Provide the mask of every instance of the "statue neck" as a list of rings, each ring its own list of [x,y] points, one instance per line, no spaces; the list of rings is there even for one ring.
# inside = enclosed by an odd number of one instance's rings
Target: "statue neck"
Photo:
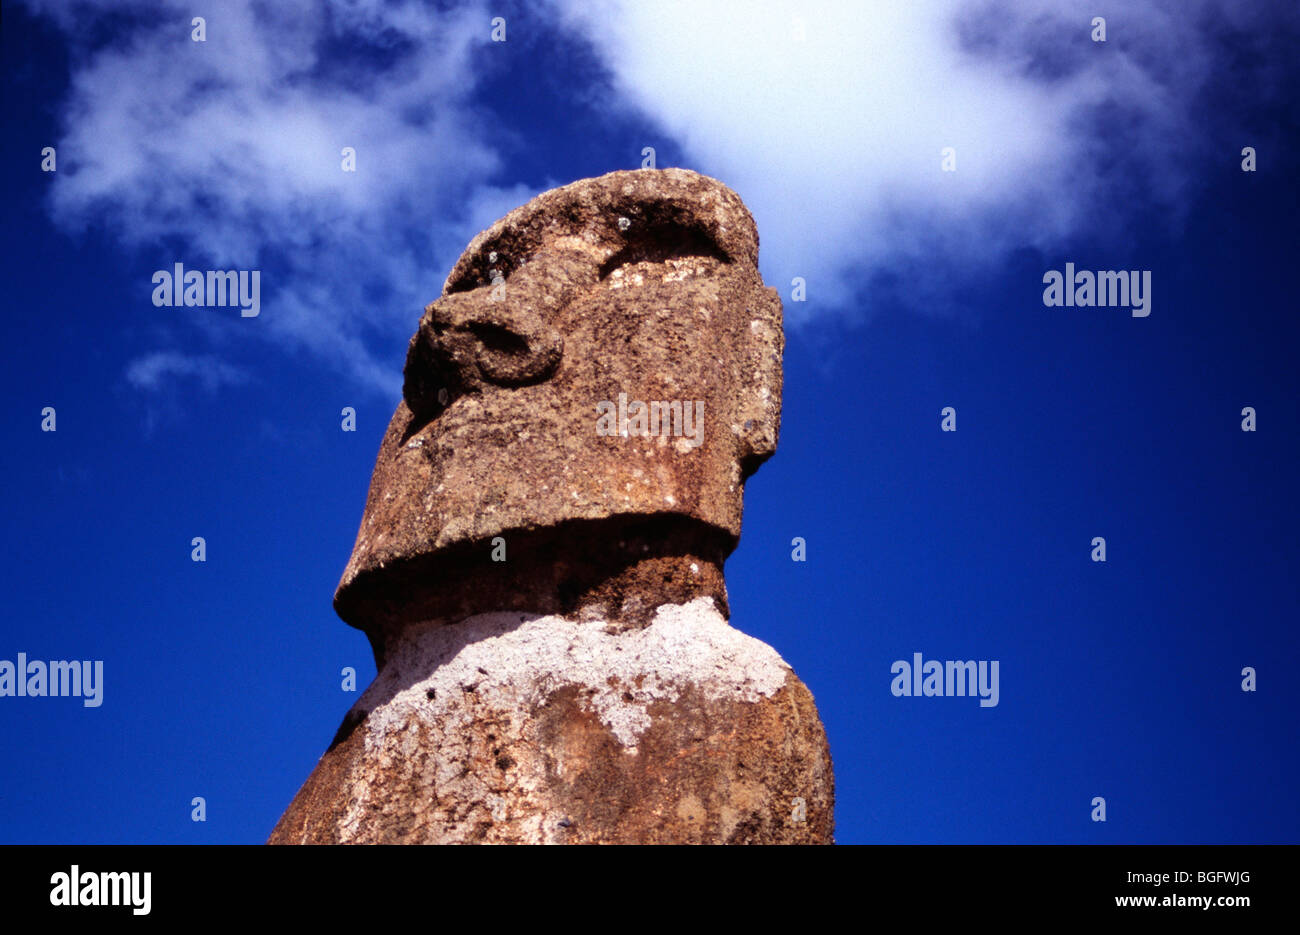
[[[685,516],[667,515],[619,517],[596,521],[572,521],[548,529],[507,533],[474,546],[419,557],[387,567],[351,584],[344,607],[336,597],[336,608],[346,621],[368,632],[379,668],[389,646],[412,624],[455,624],[473,615],[499,611],[514,611],[597,621],[608,628],[631,629],[648,625],[658,607],[711,596],[724,617],[729,613],[722,565],[735,544],[728,533]]]

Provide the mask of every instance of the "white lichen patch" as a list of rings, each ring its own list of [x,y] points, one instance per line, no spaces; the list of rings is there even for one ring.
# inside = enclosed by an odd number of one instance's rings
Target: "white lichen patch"
[[[383,839],[376,819],[400,802],[415,837],[437,827],[442,840],[465,840],[466,829],[487,828],[491,840],[564,841],[567,812],[554,801],[553,779],[583,765],[541,732],[558,691],[602,723],[619,745],[619,757],[639,757],[638,742],[658,717],[673,718],[673,708],[651,714],[652,704],[677,701],[685,691],[708,702],[759,704],[795,678],[773,648],[730,627],[709,597],[680,605],[660,605],[650,624],[639,630],[613,627],[600,606],[585,607],[577,619],[506,612],[478,615],[453,625],[412,626],[399,644],[390,646],[384,669],[355,705],[352,716],[369,715],[359,728],[364,746],[346,780],[345,807],[336,828],[343,843],[372,843]],[[490,752],[508,751],[511,761],[476,762]]]
[[[463,699],[466,692],[474,692],[477,705],[526,716],[562,688],[575,685],[595,713],[624,747],[633,747],[652,721],[647,707],[655,701],[674,702],[684,688],[696,689],[711,700],[726,698],[750,702],[775,694],[791,671],[773,648],[732,628],[707,596],[682,605],[662,605],[646,628],[613,633],[600,621],[577,621],[557,616],[533,616],[511,612],[478,615],[454,625],[416,627],[390,654],[383,671],[355,705],[368,714],[366,747],[382,743],[385,734],[417,720],[450,726],[470,716]]]
[[[609,288],[618,289],[630,286],[643,286],[651,276],[664,283],[681,282],[690,279],[704,276],[714,271],[717,265],[716,261],[703,263],[693,258],[669,258],[659,261],[648,260],[627,264],[612,271],[608,278]],[[655,313],[659,317],[666,317],[669,313],[664,309]],[[706,320],[708,316],[707,311],[701,310]]]
[[[610,288],[615,289],[622,288],[629,285],[634,286],[642,286],[645,282],[644,276],[639,272],[634,272],[629,275],[621,268],[612,272],[608,280]]]

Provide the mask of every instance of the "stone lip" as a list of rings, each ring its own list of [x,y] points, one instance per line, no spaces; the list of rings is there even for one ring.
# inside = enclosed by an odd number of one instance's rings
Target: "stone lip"
[[[454,625],[413,626],[392,646],[384,670],[348,714],[337,738],[273,831],[269,843],[533,843],[662,842],[832,843],[833,783],[829,750],[811,695],[774,649],[730,627],[710,598],[659,607],[648,626],[628,631],[602,623],[512,612],[479,615]]]
[[[386,577],[419,561],[435,574],[439,561],[476,549],[487,563],[492,540],[561,529],[565,524],[674,514],[718,531],[733,548],[741,528],[744,481],[775,449],[779,432],[783,338],[780,300],[756,269],[758,241],[752,218],[735,192],[715,180],[683,169],[617,172],[547,191],[478,235],[450,273],[442,297],[427,308],[408,353],[404,394],[381,444],[356,543],[335,595],[343,619],[373,635],[395,616],[376,608]],[[600,405],[621,399],[699,412],[698,437],[663,432],[608,434],[598,424]],[[578,564],[574,541],[553,536],[552,557]],[[412,604],[435,603],[442,597],[406,588]],[[402,608],[405,618],[436,615],[433,610]]]

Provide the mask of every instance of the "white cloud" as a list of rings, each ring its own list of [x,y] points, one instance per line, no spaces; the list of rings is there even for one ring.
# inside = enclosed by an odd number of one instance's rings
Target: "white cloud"
[[[133,360],[127,367],[125,374],[128,382],[138,389],[149,391],[161,390],[167,377],[190,377],[196,379],[207,391],[212,392],[224,385],[241,385],[249,382],[251,378],[247,372],[210,355],[189,355],[172,351],[158,351]]]
[[[1028,245],[1050,249],[1071,234],[1106,232],[1117,239],[1136,202],[1176,211],[1185,196],[1187,162],[1198,141],[1196,95],[1215,66],[1213,22],[1265,30],[1270,15],[1241,0],[1133,0],[1117,6],[1079,0],[1009,0],[979,4],[954,0],[706,3],[692,1],[596,4],[556,0],[570,25],[588,38],[611,73],[616,91],[680,142],[695,166],[737,188],[755,215],[762,237],[765,275],[787,294],[794,275],[808,280],[809,304],[786,303],[788,320],[836,307],[846,311],[874,274],[908,272],[909,287],[933,293],[936,280],[998,263],[1009,249]],[[1107,42],[1091,41],[1092,17],[1109,15]],[[957,172],[941,172],[940,152],[951,145],[957,151]]]
[[[490,17],[476,1],[439,13],[420,3],[367,0],[322,5],[299,0],[264,5],[235,0],[206,8],[206,42],[190,39],[192,4],[165,3],[110,46],[76,51],[50,205],[54,220],[70,230],[101,222],[125,245],[157,258],[158,269],[183,261],[188,268],[263,268],[263,311],[254,326],[271,338],[306,348],[361,383],[396,397],[402,377],[395,366],[424,305],[441,288],[441,278],[474,232],[464,207],[495,195],[482,181],[500,165],[472,111],[476,45],[488,41]],[[73,41],[92,19],[118,7],[110,0],[49,8]],[[210,318],[195,324],[220,341],[240,335],[231,322]],[[355,148],[357,172],[342,171],[342,149]],[[365,63],[349,64],[358,46],[366,49]]]

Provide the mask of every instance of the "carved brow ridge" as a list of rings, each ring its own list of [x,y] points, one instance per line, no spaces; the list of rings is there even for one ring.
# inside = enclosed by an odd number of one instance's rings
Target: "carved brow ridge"
[[[734,261],[703,226],[673,217],[652,217],[633,222],[629,219],[629,227],[623,234],[623,245],[600,264],[598,278],[604,280],[619,266],[640,262],[663,262],[672,258],[707,257],[729,264]],[[467,291],[491,283],[493,270],[506,279],[512,271],[527,262],[532,253],[513,258],[506,255],[503,249],[488,250],[488,246],[501,248],[501,244],[493,243],[476,252],[468,265],[470,274],[447,286],[447,294]],[[487,270],[487,276],[471,274],[476,270]],[[496,261],[491,260],[491,253],[497,253]]]
[[[604,280],[617,268],[626,264],[641,262],[661,262],[674,258],[699,257],[710,257],[725,263],[731,263],[732,259],[722,249],[713,238],[700,228],[666,224],[647,229],[643,228],[621,249],[608,258],[600,267],[599,278]]]
[[[725,263],[744,261],[757,265],[757,235],[753,219],[736,194],[720,182],[684,169],[620,171],[553,190],[514,210],[474,238],[453,269],[444,287],[444,295],[489,285],[497,275],[507,279],[541,247],[557,237],[578,236],[591,245],[592,252],[606,257],[599,267],[602,279],[622,264],[646,261],[656,262],[676,257],[710,257]]]

